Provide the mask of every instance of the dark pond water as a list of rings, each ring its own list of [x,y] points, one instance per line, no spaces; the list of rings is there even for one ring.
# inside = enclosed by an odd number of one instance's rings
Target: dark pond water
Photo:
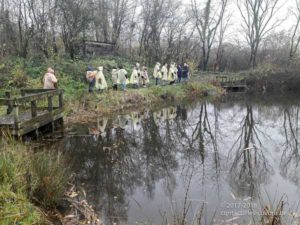
[[[249,224],[261,211],[264,205],[275,206],[282,196],[287,203],[284,208],[285,220],[293,221],[290,212],[297,212],[300,198],[299,141],[299,96],[279,97],[228,99],[213,103],[205,102],[175,106],[153,111],[133,112],[128,115],[119,115],[112,118],[97,118],[94,123],[71,125],[68,136],[53,147],[61,149],[69,159],[78,181],[86,190],[88,199],[106,224],[174,224],[174,220],[184,219],[190,224],[197,224],[200,219],[203,224]]]

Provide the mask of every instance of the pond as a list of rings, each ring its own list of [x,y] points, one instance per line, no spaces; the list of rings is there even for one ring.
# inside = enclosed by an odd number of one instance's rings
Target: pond
[[[133,112],[127,115],[116,115],[109,118],[96,118],[93,123],[71,125],[65,138],[54,144],[53,148],[60,149],[66,155],[77,178],[77,183],[83,186],[86,191],[88,199],[105,224],[180,224],[183,220],[190,224],[225,224],[237,223],[246,224],[258,218],[264,206],[276,207],[281,198],[285,201],[283,214],[285,220],[294,221],[291,212],[297,212],[300,198],[300,175],[298,166],[300,161],[299,148],[299,96],[280,97],[276,96],[252,97],[246,96],[237,98],[233,96],[214,102],[204,101],[191,104],[181,104],[161,109]]]

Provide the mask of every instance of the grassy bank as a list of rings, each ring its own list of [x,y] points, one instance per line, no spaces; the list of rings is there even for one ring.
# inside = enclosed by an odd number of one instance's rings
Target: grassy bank
[[[70,179],[70,173],[61,160],[60,156],[44,152],[38,153],[34,153],[23,144],[12,141],[6,141],[9,139],[4,137],[1,141],[0,164],[0,224],[6,225],[15,224],[50,224],[49,216],[46,212],[54,210],[59,205],[60,205],[67,186],[67,183]]]
[[[84,93],[72,100],[67,102],[66,111],[67,118],[74,120],[79,117],[85,116],[86,117],[92,117],[104,115],[106,116],[115,113],[121,113],[132,110],[155,107],[156,106],[163,106],[167,104],[179,103],[185,101],[201,99],[207,96],[218,96],[222,94],[222,90],[219,88],[208,83],[191,82],[184,84],[179,84],[171,86],[153,86],[146,88],[141,88],[137,90],[133,89],[128,89],[126,92],[109,90],[102,93],[98,93],[96,92],[92,94]]]

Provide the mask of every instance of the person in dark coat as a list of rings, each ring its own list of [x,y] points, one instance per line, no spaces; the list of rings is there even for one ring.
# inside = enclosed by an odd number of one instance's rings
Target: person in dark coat
[[[178,83],[180,83],[182,78],[182,67],[179,63],[177,69],[178,70],[177,73],[178,79]]]
[[[89,83],[89,93],[92,93],[96,82],[96,78],[95,80],[97,72],[95,70],[92,66],[88,66],[87,69],[86,74],[86,78]]]
[[[183,81],[187,81],[188,79],[189,73],[189,69],[187,64],[185,63],[183,67],[182,74],[182,79]]]

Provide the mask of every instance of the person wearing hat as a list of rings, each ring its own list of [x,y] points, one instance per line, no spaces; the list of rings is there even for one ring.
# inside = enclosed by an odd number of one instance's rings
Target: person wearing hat
[[[96,75],[96,80],[95,84],[96,90],[101,91],[105,90],[105,88],[106,90],[108,86],[104,75],[103,72],[103,67],[99,67],[98,69],[98,73]]]
[[[55,73],[53,69],[52,68],[48,68],[46,73],[43,78],[43,88],[46,89],[56,89],[57,87],[57,83],[58,81],[55,75]]]
[[[155,84],[158,85],[159,83],[159,81],[162,77],[160,70],[160,64],[161,63],[157,62],[154,68],[153,75],[155,79]]]

